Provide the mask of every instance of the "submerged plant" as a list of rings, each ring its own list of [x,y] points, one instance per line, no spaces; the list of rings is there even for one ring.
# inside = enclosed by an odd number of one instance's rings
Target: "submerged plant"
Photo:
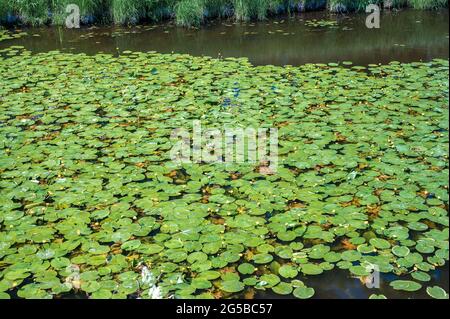
[[[233,5],[232,0],[206,0],[204,1],[205,11],[205,16],[209,18],[227,18],[232,16],[233,14]]]

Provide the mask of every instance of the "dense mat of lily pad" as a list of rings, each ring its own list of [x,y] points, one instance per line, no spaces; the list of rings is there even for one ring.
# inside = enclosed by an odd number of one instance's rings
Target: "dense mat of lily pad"
[[[258,290],[271,290],[276,294],[306,298],[314,297],[314,289],[303,284],[305,279],[337,268],[348,269],[349,275],[363,278],[368,275],[368,266],[377,265],[381,272],[399,275],[390,285],[407,293],[423,289],[436,298],[448,298],[447,292],[439,286],[428,287],[429,273],[448,261],[448,61],[435,60],[431,62],[353,67],[351,63],[278,67],[272,66],[252,67],[246,59],[219,60],[178,54],[128,53],[118,57],[102,54],[91,56],[51,52],[35,55],[16,47],[1,52],[0,69],[0,297],[47,298],[81,293],[94,298],[224,298],[244,295],[249,298]],[[170,134],[173,128],[191,127],[193,120],[201,120],[203,127],[277,127],[279,131],[279,166],[276,175],[261,175],[257,166],[248,164],[188,164],[177,166],[169,160]],[[373,298],[385,298],[374,290]]]

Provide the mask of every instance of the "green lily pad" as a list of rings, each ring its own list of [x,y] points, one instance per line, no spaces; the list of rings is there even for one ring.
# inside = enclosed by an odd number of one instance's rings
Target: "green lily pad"
[[[280,275],[285,278],[295,278],[298,274],[296,267],[288,265],[283,265],[278,270]]]
[[[378,238],[373,238],[370,240],[370,244],[376,248],[381,249],[389,249],[391,246],[391,244],[386,240]]]

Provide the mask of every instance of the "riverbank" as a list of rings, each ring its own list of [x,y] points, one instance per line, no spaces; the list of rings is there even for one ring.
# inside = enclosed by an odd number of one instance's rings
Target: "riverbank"
[[[218,18],[223,19],[231,19],[239,21],[263,20],[271,16],[307,11],[324,10],[335,12],[364,11],[366,6],[371,3],[376,3],[386,9],[393,9],[407,7],[418,9],[436,9],[448,6],[448,1],[442,0],[342,0],[90,0],[0,0],[0,25],[31,25],[35,26],[47,24],[62,25],[67,15],[66,8],[68,4],[76,4],[80,7],[81,23],[86,25],[95,24],[134,24],[142,22],[155,22],[172,19],[179,25],[189,27],[202,25],[205,21]]]

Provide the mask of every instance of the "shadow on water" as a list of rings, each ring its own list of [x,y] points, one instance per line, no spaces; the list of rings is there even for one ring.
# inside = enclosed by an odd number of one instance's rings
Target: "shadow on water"
[[[361,282],[359,278],[352,278],[351,274],[346,270],[335,269],[335,270],[326,272],[318,276],[309,276],[306,278],[300,278],[306,285],[315,289],[314,299],[367,299],[373,294],[383,294],[389,299],[404,299],[408,298],[415,299],[429,299],[430,297],[426,292],[426,288],[432,286],[439,286],[448,291],[449,289],[449,265],[448,263],[443,267],[439,267],[434,271],[429,273],[432,279],[428,282],[422,282],[422,289],[416,292],[408,292],[398,291],[389,286],[389,282],[396,280],[410,280],[411,276],[404,276],[400,277],[393,274],[380,274],[380,288],[368,288]],[[286,296],[280,296],[268,290],[256,294],[255,298],[286,298]]]
[[[91,54],[102,52],[116,54],[127,50],[136,51],[157,51],[163,53],[185,53],[198,56],[227,57],[248,57],[254,65],[300,65],[306,63],[322,63],[350,61],[363,66],[372,63],[387,63],[394,60],[406,62],[449,57],[449,10],[434,11],[404,10],[405,11],[385,12],[381,15],[381,29],[368,29],[365,25],[366,14],[335,15],[325,12],[311,12],[262,22],[241,24],[229,22],[214,22],[200,29],[191,29],[179,28],[169,24],[152,26],[122,27],[95,27],[69,30],[62,27],[49,27],[25,30],[31,35],[15,40],[0,42],[0,49],[12,45],[21,45],[34,52],[44,52],[52,50]],[[320,19],[339,21],[337,27],[316,28],[305,25],[305,20]]]

